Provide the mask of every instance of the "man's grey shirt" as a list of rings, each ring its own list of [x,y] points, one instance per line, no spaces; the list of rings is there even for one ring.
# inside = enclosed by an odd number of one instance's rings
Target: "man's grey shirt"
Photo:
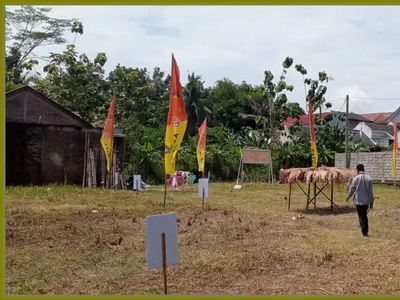
[[[353,178],[349,193],[349,197],[353,196],[353,201],[355,205],[368,205],[372,203],[374,199],[372,181],[371,177],[363,173],[361,173]]]

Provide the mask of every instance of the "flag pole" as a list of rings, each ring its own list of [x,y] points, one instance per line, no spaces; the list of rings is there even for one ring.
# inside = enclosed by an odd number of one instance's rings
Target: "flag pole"
[[[206,149],[206,144],[205,142],[204,156],[203,167],[202,177],[204,180],[205,176],[204,178],[205,174],[205,165]],[[207,131],[207,117],[205,117],[206,127],[206,133]],[[204,200],[204,195],[203,197]],[[204,190],[203,193],[204,194]]]
[[[167,179],[168,173],[167,175],[165,171],[164,181],[165,179],[164,194],[164,210],[166,206],[167,190]],[[172,85],[173,68],[173,63],[174,53],[172,53],[171,59],[171,86]],[[167,119],[168,121],[168,117],[167,115]],[[172,86],[170,88],[171,90]],[[171,106],[171,103],[170,104]],[[167,125],[168,127],[168,124]]]

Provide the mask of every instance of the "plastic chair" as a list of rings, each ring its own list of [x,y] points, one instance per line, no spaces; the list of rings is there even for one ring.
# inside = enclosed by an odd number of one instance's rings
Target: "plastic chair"
[[[195,180],[197,179],[196,175],[193,174],[188,177],[188,181],[190,184],[194,184]]]

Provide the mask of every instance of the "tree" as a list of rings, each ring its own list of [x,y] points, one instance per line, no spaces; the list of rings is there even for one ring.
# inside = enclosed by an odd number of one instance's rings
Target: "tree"
[[[141,69],[137,68],[128,68],[124,66],[118,65],[115,69],[111,71],[107,79],[109,90],[116,95],[118,99],[116,113],[120,120],[126,120],[130,122],[134,120],[139,122],[144,125],[159,128],[160,124],[160,118],[166,119],[168,108],[170,76],[166,76],[158,67],[154,68],[152,76],[149,74],[146,68]]]
[[[326,102],[325,95],[327,91],[327,87],[324,83],[328,83],[330,78],[325,71],[318,72],[318,80],[314,80],[310,78],[304,79],[304,86],[306,97],[306,101],[311,100],[313,105],[313,110],[319,109],[320,117],[322,113],[322,107],[324,104],[326,108],[331,108],[333,104]],[[296,64],[295,68],[302,76],[307,75],[307,70],[300,64]],[[308,85],[308,91],[306,90]]]
[[[258,131],[259,139],[268,140],[269,148],[272,148],[279,143],[280,138],[283,127],[282,122],[288,117],[298,117],[302,110],[299,105],[289,103],[286,93],[293,91],[294,87],[286,83],[286,76],[288,69],[293,65],[293,59],[289,57],[286,57],[282,64],[283,69],[281,74],[277,83],[273,83],[274,77],[272,72],[268,70],[264,72],[264,84],[253,88],[249,87],[249,103],[252,111],[251,114],[243,114],[242,117],[247,120],[254,120]]]
[[[184,89],[184,98],[187,114],[188,119],[187,132],[191,137],[197,134],[197,129],[201,122],[205,117],[209,118],[211,114],[211,110],[205,105],[204,92],[204,83],[201,78],[201,76],[197,75],[196,76],[194,72],[188,75],[188,82]]]
[[[34,51],[39,47],[67,43],[63,36],[65,32],[72,29],[75,32],[83,34],[83,25],[76,20],[60,19],[48,17],[48,14],[52,11],[51,8],[43,8],[31,6],[20,6],[22,7],[13,11],[9,10],[6,11],[6,41],[10,44],[7,48],[6,59],[6,75],[7,89],[32,81],[31,73],[35,65],[38,65],[40,59],[46,58],[35,55]],[[40,74],[35,73],[36,76]]]
[[[248,96],[242,87],[232,82],[231,80],[224,78],[225,79],[218,80],[214,86],[205,90],[205,104],[212,112],[212,118],[208,123],[209,127],[224,126],[231,129],[235,132],[239,132],[242,127],[246,125],[246,121],[239,115],[242,113],[250,113],[251,109],[248,100]]]
[[[36,80],[36,88],[61,105],[77,113],[84,119],[90,122],[96,120],[99,115],[102,115],[104,107],[108,106],[110,100],[106,90],[104,75],[104,66],[107,61],[106,53],[99,53],[92,62],[85,53],[80,55],[76,52],[74,45],[68,45],[63,53],[51,53],[50,57],[51,61],[44,67],[44,71],[47,73],[45,78]]]

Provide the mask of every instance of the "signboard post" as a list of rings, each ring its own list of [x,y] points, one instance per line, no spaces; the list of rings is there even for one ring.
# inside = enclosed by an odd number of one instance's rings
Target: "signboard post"
[[[133,182],[133,190],[141,190],[141,175],[134,175]]]
[[[271,151],[268,149],[243,149],[240,161],[239,166],[237,181],[235,187],[235,189],[240,189],[241,187],[239,184],[239,179],[242,172],[243,174],[243,168],[245,164],[269,165],[269,170],[268,181],[272,183],[273,171],[272,164]]]
[[[205,207],[205,197],[209,198],[209,179],[207,178],[201,178],[203,179],[199,179],[199,198],[202,198],[202,208],[204,211]]]
[[[153,269],[162,268],[164,290],[164,294],[167,295],[167,266],[177,264],[178,260],[177,243],[177,218],[175,213],[170,213],[168,214],[154,215],[146,217],[147,245],[147,270]]]

